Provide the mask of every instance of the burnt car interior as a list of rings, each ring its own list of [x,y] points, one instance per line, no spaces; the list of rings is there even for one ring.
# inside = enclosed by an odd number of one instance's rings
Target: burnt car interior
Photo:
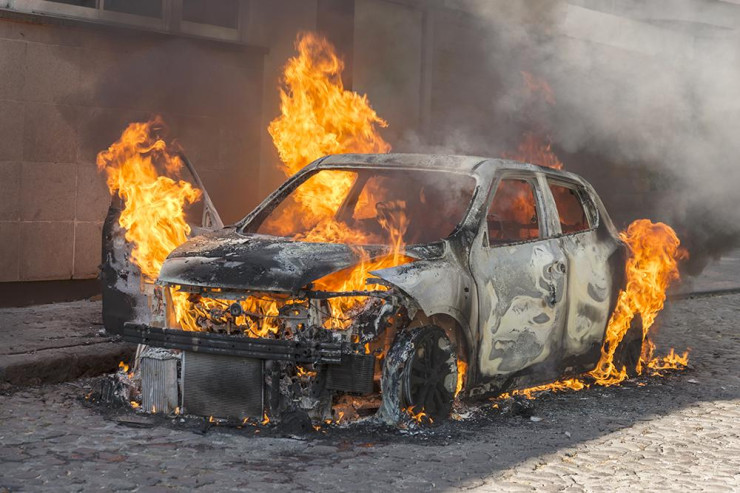
[[[537,239],[540,235],[538,215],[533,186],[528,180],[505,178],[500,181],[489,208],[487,218],[490,246]]]
[[[562,234],[569,234],[587,230],[593,226],[592,221],[590,221],[583,204],[589,199],[585,192],[576,188],[572,185],[561,184],[547,180],[556,205]]]
[[[476,183],[472,176],[457,173],[434,171],[379,169],[364,169],[353,171],[324,169],[318,171],[296,186],[285,199],[245,226],[244,231],[275,236],[281,236],[304,241],[311,241],[310,233],[323,221],[338,221],[361,233],[354,240],[359,244],[393,244],[390,231],[402,231],[402,244],[423,244],[438,241],[449,236],[464,217],[472,198]],[[296,203],[303,193],[314,193],[323,189],[331,199],[322,203],[322,207],[310,216],[294,213]],[[344,188],[347,193],[333,194],[323,184],[350,184]]]

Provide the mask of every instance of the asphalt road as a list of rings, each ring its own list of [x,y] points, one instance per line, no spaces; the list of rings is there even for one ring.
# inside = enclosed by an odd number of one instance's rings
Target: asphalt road
[[[537,398],[534,419],[483,405],[470,418],[417,434],[360,424],[297,438],[270,437],[270,430],[192,427],[165,420],[156,423],[124,424],[133,414],[105,412],[82,399],[92,380],[7,391],[0,396],[0,490],[21,491],[166,491],[197,488],[206,491],[252,490],[365,491],[448,489],[523,491],[617,491],[654,490],[723,491],[740,489],[740,333],[740,294],[674,301],[660,317],[659,349],[691,347],[691,368],[662,378],[643,378],[616,388],[598,388]]]

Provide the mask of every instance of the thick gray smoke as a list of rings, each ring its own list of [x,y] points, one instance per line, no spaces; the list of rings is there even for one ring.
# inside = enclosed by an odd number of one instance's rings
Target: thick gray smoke
[[[630,0],[619,2],[592,0],[456,0],[463,9],[475,12],[483,25],[476,35],[486,48],[488,70],[495,75],[496,84],[482,92],[497,121],[491,123],[491,128],[513,127],[551,135],[554,146],[564,155],[584,154],[595,157],[591,166],[599,167],[599,157],[618,165],[648,167],[659,182],[655,193],[665,192],[649,214],[674,226],[692,256],[685,269],[689,273],[699,272],[707,261],[740,244],[740,52],[736,28],[740,29],[740,7],[723,2],[691,0],[678,1]],[[523,90],[522,70],[550,83],[556,103],[549,104],[538,91]],[[453,139],[467,133],[458,126]],[[476,141],[463,144],[480,149]],[[582,168],[575,170],[589,176]]]

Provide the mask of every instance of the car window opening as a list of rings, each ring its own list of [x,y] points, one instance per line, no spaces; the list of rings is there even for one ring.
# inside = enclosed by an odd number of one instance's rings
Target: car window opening
[[[579,192],[575,188],[550,183],[549,185],[556,204],[562,234],[570,234],[588,230],[591,226]]]
[[[421,244],[435,242],[448,237],[463,219],[471,201],[477,183],[472,176],[448,172],[411,170],[375,169],[347,171],[343,170],[325,169],[314,173],[282,199],[276,199],[277,205],[262,219],[256,218],[257,225],[249,225],[244,229],[258,233],[284,237],[302,241],[359,244]]]
[[[499,184],[489,208],[487,217],[489,240],[490,245],[499,245],[517,242],[539,239],[539,221],[537,213],[536,201],[532,184],[524,180],[516,179],[503,179]]]

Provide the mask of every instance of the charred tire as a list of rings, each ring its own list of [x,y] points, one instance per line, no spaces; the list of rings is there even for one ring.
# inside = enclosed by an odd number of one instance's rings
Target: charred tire
[[[433,424],[439,424],[449,416],[454,398],[457,379],[457,358],[451,343],[443,330],[436,326],[425,326],[406,331],[400,332],[386,355],[381,383],[383,401],[379,414],[382,419],[390,424],[399,424],[409,419],[408,409],[412,408],[414,413],[424,412]]]
[[[636,315],[633,319],[629,329],[623,338],[615,353],[614,359],[616,368],[625,367],[629,378],[633,378],[639,375],[638,369],[640,365],[640,359],[642,351],[642,347],[643,337],[642,339],[643,325],[640,315]]]

